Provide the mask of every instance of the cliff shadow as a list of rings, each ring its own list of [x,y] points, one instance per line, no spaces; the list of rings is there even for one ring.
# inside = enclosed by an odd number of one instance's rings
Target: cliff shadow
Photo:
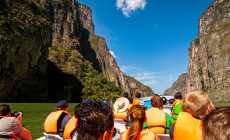
[[[81,29],[81,34],[82,32],[80,40],[81,47],[81,50],[80,51],[84,58],[92,63],[93,67],[99,72],[101,73],[102,72],[102,68],[101,70],[100,64],[97,58],[95,50],[93,49],[90,40],[89,42],[90,34],[92,34],[88,31],[90,30],[88,30],[83,27]]]
[[[47,75],[49,80],[48,81],[48,100],[52,102],[57,102],[57,101],[65,99],[66,100],[69,102],[81,102],[81,98],[82,94],[81,91],[83,87],[81,83],[73,74],[69,74],[65,73],[60,69],[52,62],[49,59],[47,62]]]

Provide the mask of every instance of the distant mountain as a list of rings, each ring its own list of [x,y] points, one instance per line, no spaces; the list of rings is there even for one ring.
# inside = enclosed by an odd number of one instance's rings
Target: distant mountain
[[[188,52],[189,57],[188,72],[186,79],[186,87],[185,93],[196,90],[202,90],[208,93],[211,99],[215,102],[225,102],[230,101],[230,0],[214,0],[212,4],[208,8],[200,17],[198,25],[199,25],[198,38],[194,40],[192,40]],[[180,90],[183,91],[183,89]]]
[[[104,38],[94,34],[94,26],[92,18],[92,11],[89,7],[79,3],[75,0],[43,0],[39,1],[21,0],[16,1],[12,0],[1,1],[0,18],[0,47],[0,99],[6,101],[56,101],[64,98],[70,101],[80,101],[82,97],[93,96],[94,92],[98,91],[102,100],[108,97],[107,93],[111,93],[118,94],[119,90],[112,86],[113,84],[120,88],[123,92],[134,93],[138,91],[144,96],[155,94],[149,87],[142,84],[133,78],[124,75],[118,66],[115,59],[110,53]],[[120,94],[116,96],[122,96]]]

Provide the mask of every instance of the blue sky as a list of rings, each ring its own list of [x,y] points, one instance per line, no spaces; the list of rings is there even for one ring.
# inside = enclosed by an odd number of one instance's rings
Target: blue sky
[[[95,28],[95,34],[104,37],[110,50],[114,55],[118,65],[124,73],[133,77],[152,88],[155,93],[159,94],[163,94],[165,89],[169,88],[181,73],[186,73],[189,60],[187,51],[190,46],[190,41],[197,38],[198,26],[198,20],[201,15],[209,6],[213,0],[77,0],[80,2],[92,8],[93,19]]]

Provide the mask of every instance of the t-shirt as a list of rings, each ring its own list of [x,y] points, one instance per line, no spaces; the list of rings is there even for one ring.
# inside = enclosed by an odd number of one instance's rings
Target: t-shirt
[[[60,127],[57,128],[61,128],[57,131],[59,132],[58,135],[62,137],[63,137],[64,130],[66,125],[71,118],[71,116],[65,114],[65,115],[60,116],[64,118],[62,119],[61,117],[60,120],[61,120]],[[59,123],[58,124],[59,126]]]
[[[23,132],[26,130],[22,127],[22,126],[21,122],[15,117],[2,117],[4,118],[0,118],[0,135],[9,136],[18,135]]]

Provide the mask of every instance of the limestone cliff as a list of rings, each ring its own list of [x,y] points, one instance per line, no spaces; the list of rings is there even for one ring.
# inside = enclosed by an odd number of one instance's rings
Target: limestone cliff
[[[36,1],[20,0],[0,0],[0,67],[0,99],[5,101],[9,100],[18,101],[23,101],[28,100],[33,101],[42,100],[46,100],[47,97],[48,87],[47,81],[45,77],[47,64],[48,48],[51,44],[52,33],[49,22],[46,18],[46,13],[44,8],[39,5]]]
[[[164,95],[171,96],[175,96],[173,95],[177,92],[182,92],[180,93],[185,94],[186,92],[186,83],[187,73],[182,73],[184,74],[181,74],[177,80],[173,83],[172,87],[169,88],[164,91]]]
[[[114,57],[110,54],[104,38],[94,34],[94,26],[92,18],[92,10],[87,6],[81,4],[74,0],[0,0],[1,3],[0,8],[0,100],[7,101],[56,101],[64,98],[70,101],[79,102],[83,96],[82,93],[87,93],[91,94],[101,90],[99,94],[104,94],[99,99],[103,99],[113,93],[116,95],[109,98],[113,100],[121,95],[120,88],[126,92],[131,92],[131,87],[127,76],[123,74],[118,66]],[[132,91],[137,90],[147,96],[146,91],[153,93],[150,88],[134,80],[138,86],[132,86]],[[92,87],[94,84],[94,90]]]
[[[207,92],[210,96],[214,102],[225,102],[230,100],[230,0],[214,0],[207,10],[203,13],[199,19],[199,24],[198,38],[192,41],[190,47],[188,51],[189,58],[188,73],[186,85],[188,92],[196,90],[203,90]]]
[[[93,66],[97,71],[102,72],[105,77],[110,81],[114,82],[117,86],[121,87],[122,90],[126,92],[130,92],[130,84],[128,80],[117,65],[116,61],[112,55],[110,54],[104,38],[94,34],[94,25],[92,19],[92,10],[88,6],[81,4],[74,0],[58,0],[52,1],[42,0],[43,5],[45,6],[48,12],[48,16],[51,22],[53,31],[53,46],[58,46],[62,48],[73,48],[79,51],[84,58],[92,63]],[[135,87],[138,91],[144,95],[147,95],[146,91],[139,87],[147,87],[143,85]],[[149,94],[152,94],[153,92],[151,89]]]
[[[214,102],[226,102],[230,100],[230,0],[214,0],[212,4],[208,8],[201,16],[199,20],[198,26],[199,24],[198,39],[192,40],[188,52],[189,57],[188,72],[186,80],[186,93],[192,91],[197,90],[201,90],[206,91]]]

